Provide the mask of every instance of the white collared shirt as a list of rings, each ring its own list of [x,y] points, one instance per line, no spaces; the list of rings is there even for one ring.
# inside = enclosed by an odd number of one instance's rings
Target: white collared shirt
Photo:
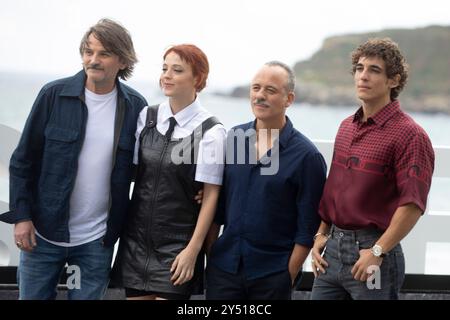
[[[199,148],[195,178],[196,181],[218,185],[222,185],[222,178],[224,165],[226,138],[226,130],[222,124],[218,124],[207,130],[199,144]],[[157,117],[157,124],[156,128],[161,134],[165,134],[169,127],[169,118],[174,117],[177,123],[172,136],[173,139],[180,139],[188,136],[205,120],[212,116],[201,104],[198,98],[192,103],[173,116],[168,100],[160,104]],[[136,134],[136,142],[134,154],[134,163],[138,164],[139,137],[141,132],[145,125],[148,107],[145,107],[141,112],[138,119]]]

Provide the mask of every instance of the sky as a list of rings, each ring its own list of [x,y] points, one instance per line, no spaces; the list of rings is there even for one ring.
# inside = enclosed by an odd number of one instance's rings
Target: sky
[[[103,17],[111,18],[121,23],[130,31],[140,61],[135,68],[134,79],[157,83],[165,49],[174,44],[193,43],[202,49],[208,56],[210,64],[209,89],[225,90],[237,85],[248,83],[261,65],[270,60],[279,60],[291,65],[298,61],[307,59],[318,50],[326,37],[337,35],[381,30],[387,28],[411,28],[432,25],[450,25],[450,4],[447,0],[407,1],[379,0],[375,1],[347,0],[335,1],[313,0],[306,1],[292,0],[160,0],[0,0],[0,72],[18,71],[66,76],[71,75],[82,67],[78,49],[80,40],[85,31]]]

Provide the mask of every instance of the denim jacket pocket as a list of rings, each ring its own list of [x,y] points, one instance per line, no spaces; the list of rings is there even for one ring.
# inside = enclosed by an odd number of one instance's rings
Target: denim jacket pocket
[[[130,183],[132,176],[133,158],[134,152],[135,140],[129,137],[125,137],[121,136],[119,139],[115,159],[115,170],[113,176],[113,180],[116,182],[123,182]]]
[[[42,160],[42,165],[41,170],[42,174],[40,184],[48,184],[64,186],[70,177],[71,176],[67,173],[71,171],[78,152],[77,148],[79,145],[77,141],[79,137],[79,132],[69,129],[52,126],[48,126],[45,130],[45,145]]]
[[[49,125],[45,130],[45,134],[46,138],[50,140],[54,140],[64,142],[72,142],[77,140],[79,135],[79,132],[71,129],[56,127],[56,126]]]
[[[129,137],[120,137],[118,143],[118,145],[116,157],[119,165],[122,166],[128,167],[132,165],[135,144],[135,140]]]
[[[46,140],[45,145],[45,151],[51,153],[55,155],[61,155],[65,156],[75,153],[74,148],[74,142],[78,140],[79,136],[79,132],[74,130],[52,126],[48,126],[45,130],[45,136]]]

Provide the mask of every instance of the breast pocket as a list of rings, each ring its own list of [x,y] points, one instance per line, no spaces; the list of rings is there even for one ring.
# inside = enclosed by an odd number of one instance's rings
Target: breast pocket
[[[121,167],[131,167],[133,159],[135,143],[135,139],[134,139],[130,137],[120,137],[119,139],[117,151],[117,159],[118,163],[117,164]]]
[[[75,144],[79,137],[79,132],[74,130],[52,126],[48,126],[45,131],[45,136],[46,140],[45,145],[46,151],[56,155],[60,155],[67,156],[73,154],[74,150]]]
[[[52,126],[48,126],[45,131],[45,148],[42,159],[42,165],[41,169],[42,175],[40,179],[40,185],[45,188],[57,186],[63,188],[69,182],[71,175],[69,174],[76,164],[75,159],[77,153],[75,148],[78,146],[77,141],[79,137],[79,133],[73,130]]]
[[[76,143],[79,137],[79,133],[74,130],[52,126],[48,126],[45,131],[45,150],[43,156],[42,171],[58,174],[65,174],[69,168],[73,163],[74,157],[77,153],[75,149],[78,144]]]
[[[113,180],[116,182],[124,182],[129,183],[132,177],[132,170],[134,150],[135,140],[129,137],[120,137],[119,140],[116,153],[115,172],[114,170]]]

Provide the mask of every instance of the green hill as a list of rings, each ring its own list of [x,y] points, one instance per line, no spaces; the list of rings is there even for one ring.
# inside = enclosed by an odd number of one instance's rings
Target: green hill
[[[439,111],[450,113],[450,27],[436,26],[431,26],[426,28],[414,29],[389,29],[381,31],[362,34],[354,34],[330,37],[325,40],[321,48],[308,60],[296,63],[294,67],[298,84],[297,100],[314,104],[341,105],[352,105],[357,103],[353,86],[353,80],[350,73],[351,65],[350,54],[358,45],[370,38],[379,37],[389,37],[398,43],[410,67],[409,81],[405,89],[400,95],[400,99],[404,108],[409,110],[435,112]]]

